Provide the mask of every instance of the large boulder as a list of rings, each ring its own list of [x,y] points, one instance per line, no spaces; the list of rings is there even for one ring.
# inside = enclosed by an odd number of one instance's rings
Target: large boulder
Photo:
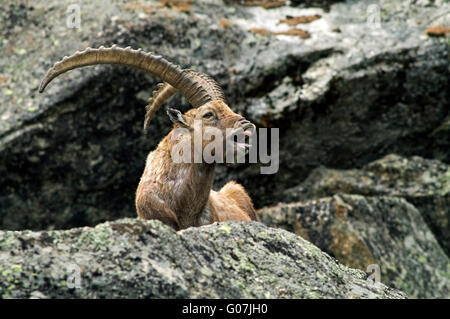
[[[258,208],[284,199],[283,191],[300,183],[313,168],[322,165],[332,168],[352,168],[364,165],[389,153],[437,158],[446,163],[450,162],[449,106],[449,41],[445,38],[430,38],[424,32],[426,28],[444,21],[450,5],[441,1],[419,1],[407,4],[403,1],[380,1],[381,15],[372,17],[371,1],[340,2],[324,8],[307,8],[308,2],[269,9],[259,6],[244,6],[235,1],[220,2],[215,0],[196,2],[182,8],[170,3],[162,7],[155,1],[142,1],[137,4],[108,0],[81,3],[80,28],[69,28],[72,12],[63,1],[50,0],[43,2],[12,1],[0,8],[1,41],[0,76],[0,229],[48,229],[90,225],[122,216],[134,216],[134,192],[142,172],[146,155],[169,130],[169,122],[161,111],[152,124],[148,134],[142,133],[144,106],[157,80],[140,72],[121,67],[99,66],[71,72],[52,82],[43,96],[37,93],[39,81],[52,64],[63,57],[86,47],[115,44],[154,51],[185,67],[192,67],[211,75],[223,86],[232,107],[260,126],[280,127],[280,168],[276,175],[260,175],[258,164],[233,169],[218,167],[216,187],[235,178],[247,188]],[[320,19],[294,27],[306,30],[310,38],[272,34],[293,28],[279,21],[289,16],[320,15]],[[189,105],[177,96],[169,103],[185,110]],[[265,27],[269,32],[254,32]]]
[[[368,271],[376,268],[380,270],[380,277],[382,282],[405,292],[412,297],[421,298],[450,298],[450,260],[438,243],[417,209],[403,198],[384,196],[376,196],[366,197],[359,195],[338,194],[333,196],[309,201],[279,205],[261,210],[259,214],[261,221],[270,226],[283,228],[298,234],[334,257],[347,266]]]
[[[407,158],[392,154],[370,163],[360,169],[344,170],[329,169],[322,167],[313,170],[306,180],[299,185],[284,191],[285,202],[293,202],[330,196],[341,193],[352,194],[358,194],[366,196],[376,196],[381,195],[399,197],[403,198],[416,207],[446,253],[450,256],[450,166],[439,161],[426,159],[416,156]]]
[[[345,267],[310,243],[287,231],[267,227],[257,222],[246,223],[226,222],[177,232],[157,221],[145,221],[137,219],[123,219],[118,221],[101,224],[93,228],[86,227],[63,231],[0,231],[0,297],[7,298],[220,298],[406,298],[404,293],[371,279],[362,271]]]

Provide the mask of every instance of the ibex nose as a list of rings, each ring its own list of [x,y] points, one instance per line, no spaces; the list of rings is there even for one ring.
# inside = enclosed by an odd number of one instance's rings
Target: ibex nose
[[[234,127],[244,133],[244,135],[245,135],[249,136],[254,134],[255,128],[254,124],[253,124],[248,120],[241,116],[236,120]]]
[[[250,123],[251,122],[245,119],[246,118],[241,118],[240,121],[241,126],[242,125]]]
[[[234,122],[234,127],[237,128],[243,127],[248,125],[251,124],[249,120],[248,120],[244,117],[241,116],[237,118],[236,122]]]
[[[241,117],[238,118],[235,123],[235,127],[239,127],[249,123],[251,122],[245,119],[245,118],[241,116]]]

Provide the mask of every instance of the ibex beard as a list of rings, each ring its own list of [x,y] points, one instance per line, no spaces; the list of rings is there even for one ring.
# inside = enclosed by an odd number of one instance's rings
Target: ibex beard
[[[145,168],[137,189],[135,202],[138,216],[144,219],[157,219],[177,230],[193,226],[198,226],[227,220],[244,221],[258,220],[252,201],[243,187],[233,181],[228,183],[218,192],[212,190],[215,167],[217,160],[237,156],[243,151],[248,151],[249,144],[241,141],[235,142],[230,138],[236,134],[250,139],[256,127],[246,119],[232,111],[226,103],[222,89],[212,78],[200,72],[188,69],[184,70],[161,57],[145,52],[140,49],[121,48],[114,45],[110,48],[88,49],[63,58],[49,70],[39,86],[39,91],[43,92],[48,83],[61,74],[76,68],[99,64],[118,64],[138,68],[161,78],[164,82],[158,85],[146,108],[144,128],[148,127],[153,116],[163,103],[175,93],[180,92],[189,102],[194,107],[184,114],[174,109],[169,109],[168,114],[174,126],[172,130],[147,157]],[[198,145],[193,145],[196,123],[202,124],[201,135],[208,137],[200,142],[201,154],[206,150],[213,135],[224,143],[224,153],[211,152],[213,160],[204,161],[202,157],[196,162],[195,158]],[[176,146],[186,147],[188,143],[192,148],[184,154],[194,156],[194,162],[173,162],[172,154],[177,154]],[[228,151],[227,143],[231,143],[234,151]],[[183,129],[181,135],[178,129]]]

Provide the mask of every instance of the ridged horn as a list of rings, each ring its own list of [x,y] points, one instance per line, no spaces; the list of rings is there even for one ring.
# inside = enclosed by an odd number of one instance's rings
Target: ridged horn
[[[150,98],[146,107],[146,111],[144,123],[144,129],[147,130],[150,124],[150,122],[156,112],[166,100],[173,96],[178,90],[166,82],[157,84],[157,89],[152,93],[152,97]]]
[[[163,103],[179,91],[168,83],[164,82],[157,85],[157,89],[152,93],[152,97],[150,98],[146,107],[146,112],[144,124],[144,129],[148,129],[150,122],[157,110],[161,107]],[[185,70],[188,75],[193,78],[204,88],[212,100],[220,100],[225,101],[225,97],[223,92],[220,86],[212,78],[205,74],[194,70],[189,69]]]
[[[216,81],[209,76],[203,73],[194,70],[188,69],[185,71],[191,76],[204,88],[209,96],[210,96],[212,100],[218,100],[225,101],[225,96],[222,89],[221,88]]]
[[[101,47],[97,49],[89,48],[85,50],[64,58],[58,62],[49,70],[40,84],[39,88],[39,92],[43,92],[46,86],[56,77],[61,74],[73,69],[86,66],[100,64],[119,64],[134,67],[143,70],[161,78],[163,81],[168,83],[179,91],[189,102],[194,107],[198,107],[214,99],[209,95],[206,89],[202,86],[201,82],[190,76],[187,72],[176,65],[169,62],[160,56],[145,52],[140,49],[134,51],[131,47],[121,48],[114,45],[110,48]]]

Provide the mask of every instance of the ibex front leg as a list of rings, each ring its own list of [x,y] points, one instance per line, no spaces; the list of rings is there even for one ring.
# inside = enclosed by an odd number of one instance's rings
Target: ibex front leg
[[[136,206],[138,217],[144,219],[157,219],[176,230],[182,229],[181,228],[179,221],[175,213],[167,204],[159,198],[155,196],[148,195],[148,193],[140,192],[138,187],[136,199]],[[139,196],[139,194],[146,194],[146,196]]]

